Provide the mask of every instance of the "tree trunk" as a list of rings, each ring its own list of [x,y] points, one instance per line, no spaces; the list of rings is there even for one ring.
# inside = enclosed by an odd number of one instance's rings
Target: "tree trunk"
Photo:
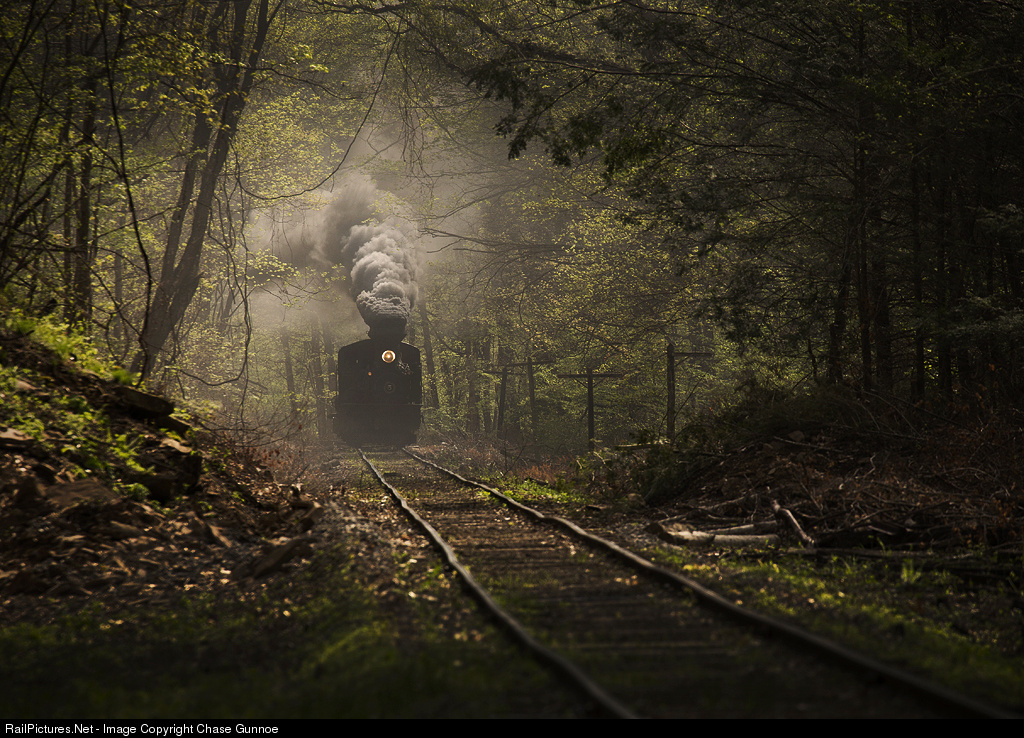
[[[77,186],[78,192],[75,210],[74,240],[71,249],[70,322],[83,327],[91,320],[92,294],[91,282],[92,264],[92,246],[91,239],[93,216],[92,179],[93,159],[92,150],[96,128],[97,108],[96,95],[97,83],[95,78],[89,78],[85,87],[87,97],[86,108],[83,113],[81,123],[82,136],[81,143],[83,152],[79,169]]]
[[[840,275],[840,282],[837,288],[833,311],[833,320],[829,327],[829,345],[827,361],[828,380],[836,384],[843,380],[843,369],[842,348],[847,328],[848,303],[852,273],[852,262],[851,257],[853,244],[852,232],[848,232],[842,260]]]
[[[420,321],[422,325],[423,341],[423,352],[427,375],[428,396],[429,407],[439,408],[439,396],[435,371],[434,356],[431,338],[429,318],[424,299],[420,296],[419,305]]]
[[[312,327],[310,352],[312,377],[316,400],[316,419],[318,435],[321,439],[327,439],[328,431],[326,401],[324,389],[322,353],[323,343],[321,339],[321,330],[315,321]]]
[[[212,150],[199,171],[211,133],[203,115],[198,113],[192,143],[200,149],[191,153],[189,161],[196,168],[190,171],[187,164],[179,193],[178,206],[172,219],[163,266],[153,303],[150,307],[139,339],[140,347],[132,367],[144,380],[151,373],[157,357],[172,331],[183,318],[200,284],[203,248],[213,212],[217,185],[248,96],[253,85],[255,71],[272,17],[268,15],[268,0],[260,0],[254,38],[246,62],[242,61],[245,42],[246,16],[252,0],[224,0],[221,6],[233,6],[233,26],[229,49],[230,62],[217,74],[216,89],[223,99],[217,129],[212,141]],[[184,227],[186,206],[191,199],[195,177],[199,175],[199,190],[195,197],[188,237],[177,263],[178,245]]]
[[[282,327],[280,331],[281,346],[284,358],[284,367],[286,386],[289,402],[290,413],[292,417],[296,417],[298,413],[298,409],[294,376],[292,356],[291,357],[289,334],[286,327]]]

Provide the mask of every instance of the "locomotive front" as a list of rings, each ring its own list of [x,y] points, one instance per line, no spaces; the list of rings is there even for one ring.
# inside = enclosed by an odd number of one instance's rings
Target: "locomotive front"
[[[417,348],[396,338],[376,338],[372,337],[340,348],[338,358],[338,393],[336,398],[335,431],[346,443],[355,446],[374,445],[403,446],[414,442],[421,420],[421,399],[422,395],[420,353]]]

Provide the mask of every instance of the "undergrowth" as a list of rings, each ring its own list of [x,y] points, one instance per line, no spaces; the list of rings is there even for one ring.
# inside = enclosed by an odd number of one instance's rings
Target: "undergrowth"
[[[1019,710],[1024,709],[1024,617],[1014,605],[1017,590],[1007,584],[978,585],[960,578],[940,567],[926,568],[907,561],[895,567],[838,556],[822,562],[775,553],[709,555],[668,548],[647,552],[653,558],[688,575],[736,602],[800,625],[858,651],[909,670],[986,701]]]
[[[539,679],[543,690],[544,674],[517,659],[513,650],[477,627],[445,622],[446,610],[435,606],[450,587],[442,570],[399,554],[387,579],[365,568],[351,553],[356,547],[343,542],[319,554],[302,573],[264,585],[229,587],[220,592],[186,596],[173,606],[134,606],[129,610],[92,608],[47,625],[16,625],[0,631],[0,712],[14,718],[289,718],[470,717],[515,716],[506,695]]]
[[[908,457],[934,457],[939,466],[963,454],[965,467],[976,466],[979,451],[1004,473],[1013,476],[1019,469],[1020,453],[1024,446],[1024,423],[1020,414],[1008,409],[1001,412],[985,411],[973,403],[948,400],[910,403],[891,396],[856,392],[841,386],[820,386],[764,403],[744,401],[718,415],[694,417],[679,430],[672,444],[661,438],[641,438],[639,443],[623,449],[618,456],[609,459],[605,481],[623,494],[637,493],[651,504],[661,504],[676,499],[685,499],[698,491],[697,482],[709,471],[738,451],[754,449],[781,443],[808,448],[857,449],[850,453],[898,453]]]
[[[2,329],[11,334],[28,338],[52,354],[51,364],[55,365],[59,362],[74,364],[78,369],[90,372],[122,384],[131,384],[135,378],[132,374],[123,368],[102,358],[91,339],[79,331],[52,316],[32,317],[8,306],[2,314]]]

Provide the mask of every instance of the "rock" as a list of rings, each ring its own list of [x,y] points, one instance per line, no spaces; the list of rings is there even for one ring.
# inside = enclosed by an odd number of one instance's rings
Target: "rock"
[[[304,555],[310,551],[312,539],[307,536],[299,536],[274,545],[255,561],[233,573],[235,579],[240,579],[248,577],[257,578],[264,576],[279,569],[290,560],[299,555]]]
[[[302,517],[298,520],[298,527],[301,532],[307,532],[322,518],[324,511],[323,507],[314,501],[312,505]]]
[[[93,479],[84,479],[76,481],[57,485],[48,488],[44,493],[46,498],[60,509],[65,509],[83,501],[88,501],[104,503],[111,502],[121,499],[119,495],[101,483]]]
[[[156,420],[157,424],[166,430],[171,431],[183,436],[192,431],[193,429],[191,426],[183,421],[171,416],[166,416]]]
[[[174,404],[165,398],[140,391],[124,385],[116,385],[115,392],[134,414],[148,419],[163,418],[171,415],[175,408]]]
[[[109,520],[104,523],[95,527],[94,531],[116,539],[128,539],[141,537],[149,535],[146,532],[134,526],[129,525],[113,520]]]
[[[34,439],[29,435],[23,432],[13,428],[7,428],[0,432],[0,447],[10,449],[21,449],[30,447],[34,443]]]
[[[192,454],[193,450],[184,444],[170,437],[166,437],[161,440],[160,445],[163,448],[168,448],[184,455]]]
[[[189,524],[193,532],[203,537],[209,542],[213,542],[228,548],[232,547],[232,542],[224,536],[219,527],[210,524],[193,512],[189,514],[188,519]]]
[[[13,502],[15,506],[24,510],[45,509],[52,509],[52,505],[47,499],[39,483],[38,479],[34,476],[27,476],[18,480],[15,494],[13,498]]]
[[[154,467],[155,471],[148,473],[134,473],[128,478],[131,482],[144,485],[154,499],[165,504],[178,497],[189,494],[197,488],[201,479],[203,464],[203,456],[186,445],[169,437],[161,440],[157,448],[146,450],[142,455],[141,464]]]
[[[177,472],[168,472],[148,474],[142,473],[133,473],[127,478],[133,483],[143,485],[153,499],[162,504],[167,504],[177,497],[181,496],[188,487],[182,484]]]
[[[47,484],[52,484],[56,482],[58,477],[57,469],[50,465],[41,462],[36,464],[32,467],[32,471]]]

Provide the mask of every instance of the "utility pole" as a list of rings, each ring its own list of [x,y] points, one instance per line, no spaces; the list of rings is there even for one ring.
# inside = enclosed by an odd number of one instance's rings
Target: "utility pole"
[[[531,431],[536,434],[537,423],[536,398],[534,368],[538,365],[554,363],[552,360],[546,360],[534,361],[530,356],[526,362],[517,362],[500,365],[500,374],[501,378],[499,390],[499,405],[496,426],[496,431],[499,435],[503,429],[506,406],[506,397],[507,379],[509,375],[509,369],[525,367],[528,381],[530,409],[531,415]],[[495,370],[483,370],[484,374],[494,375],[499,373]],[[519,373],[512,372],[512,376],[523,376]]]
[[[676,353],[674,344],[671,340],[667,342],[666,356],[667,396],[666,426],[669,443],[674,445],[675,433],[676,395],[676,367],[681,358],[691,358],[712,357],[714,352],[686,352]]]
[[[587,405],[588,427],[588,449],[594,452],[596,445],[595,415],[594,402],[594,378],[621,378],[625,375],[622,373],[596,373],[591,369],[588,368],[586,373],[576,374],[559,374],[558,377],[565,378],[587,378]]]

